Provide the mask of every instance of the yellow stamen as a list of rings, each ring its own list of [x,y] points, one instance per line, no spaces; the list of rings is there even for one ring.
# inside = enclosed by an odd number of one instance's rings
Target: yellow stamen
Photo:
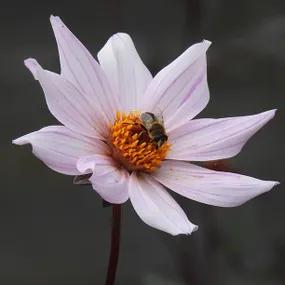
[[[170,148],[170,144],[166,142],[158,148],[156,143],[152,141],[147,132],[143,127],[140,118],[140,114],[137,112],[132,112],[128,114],[117,112],[116,115],[116,119],[110,130],[110,143],[112,147],[114,158],[130,171],[137,170],[148,172],[153,172],[161,163],[161,162],[166,156]]]

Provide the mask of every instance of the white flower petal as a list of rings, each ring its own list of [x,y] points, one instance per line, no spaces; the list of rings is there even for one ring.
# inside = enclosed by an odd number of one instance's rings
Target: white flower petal
[[[111,157],[104,156],[100,155],[90,155],[92,156],[83,157],[78,160],[77,165],[78,170],[83,174],[92,173],[92,176],[88,179],[92,184],[93,189],[106,201],[110,203],[116,204],[120,204],[125,202],[129,199],[128,190],[128,183],[129,175],[127,171],[123,168],[118,166]]]
[[[49,167],[58,172],[69,175],[76,175],[80,174],[76,165],[78,159],[82,156],[93,154],[108,154],[109,150],[106,144],[96,139],[80,135],[71,131],[63,126],[50,126],[28,134],[14,140],[13,143],[18,145],[31,144],[33,149],[33,153]]]
[[[150,175],[132,173],[129,184],[129,193],[130,199],[135,210],[142,220],[147,224],[153,227],[171,234],[173,235],[186,234],[190,234],[198,228],[198,227],[190,222],[182,209],[169,194],[164,187],[154,180]]]
[[[214,119],[198,119],[190,121],[168,133],[171,144],[171,151],[167,158],[172,159],[190,161],[203,161],[214,160],[232,157],[240,152],[242,148],[248,140],[253,135],[271,119],[275,116],[275,110],[260,113],[255,115]]]
[[[92,106],[83,94],[70,82],[58,74],[45,70],[33,59],[25,59],[25,64],[42,86],[50,112],[63,124],[74,131],[85,135],[99,138],[106,137],[107,133],[108,120],[103,118]]]
[[[61,75],[73,83],[82,93],[86,98],[92,108],[99,114],[101,113],[111,121],[114,119],[117,110],[119,110],[119,102],[117,97],[113,94],[106,77],[100,66],[84,46],[72,33],[64,24],[59,17],[51,16],[50,19],[57,43],[59,52],[61,69]]]
[[[175,126],[180,124],[192,118],[202,111],[209,101],[209,93],[207,81],[206,58],[206,51],[210,45],[210,41],[203,41],[203,42],[193,45],[174,61],[163,69],[154,77],[147,90],[145,95],[142,99],[141,108],[144,111],[148,111],[156,113],[161,112],[164,118],[166,128],[170,130]]]
[[[137,102],[139,97],[142,97],[148,85],[152,79],[152,75],[143,63],[138,54],[130,36],[124,33],[119,33],[112,36],[98,54],[98,58],[101,66],[105,72],[111,85],[114,89],[114,91],[119,93],[120,102],[122,103],[124,111],[131,111],[137,109]]]
[[[274,181],[265,181],[238,174],[210,170],[184,162],[178,161],[164,161],[160,169],[157,170],[153,175],[156,180],[177,193],[190,199],[198,201],[206,204],[223,207],[231,207],[238,206],[259,195],[270,190],[279,183]]]

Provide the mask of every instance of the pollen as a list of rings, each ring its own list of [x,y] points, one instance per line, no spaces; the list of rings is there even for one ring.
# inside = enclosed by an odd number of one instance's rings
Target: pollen
[[[110,142],[113,152],[113,157],[129,171],[138,170],[146,172],[153,172],[156,168],[160,166],[162,160],[164,160],[170,148],[170,144],[167,142],[158,147],[156,143],[151,138],[147,131],[142,124],[139,112],[131,112],[128,114],[117,112],[115,121],[110,130]]]

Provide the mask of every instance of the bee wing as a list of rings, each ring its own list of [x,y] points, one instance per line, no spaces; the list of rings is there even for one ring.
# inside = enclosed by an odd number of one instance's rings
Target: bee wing
[[[156,114],[157,121],[162,125],[164,125],[164,121],[162,112],[160,112]]]
[[[152,125],[155,120],[155,118],[154,114],[150,113],[145,112],[147,113],[142,113],[141,115],[141,119],[143,124],[145,127],[145,128],[149,130],[150,129]]]
[[[163,111],[160,107],[156,106],[154,110],[155,118],[156,116],[156,122],[157,120],[160,124],[164,125]]]

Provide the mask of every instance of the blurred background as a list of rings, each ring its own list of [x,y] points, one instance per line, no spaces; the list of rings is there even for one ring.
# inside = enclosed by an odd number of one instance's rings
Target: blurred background
[[[45,68],[59,72],[59,65],[56,45],[49,21],[50,14],[59,15],[67,25],[95,55],[112,34],[123,30],[131,35],[144,62],[154,74],[174,59],[190,45],[204,38],[214,42],[208,53],[208,75],[212,101],[199,117],[219,117],[252,114],[274,108],[279,109],[276,117],[250,140],[240,155],[226,162],[226,169],[263,179],[284,181],[284,158],[285,32],[285,1],[241,0],[237,1],[217,0],[154,0],[32,1],[4,1],[0,8],[1,43],[0,47],[1,55],[0,83],[1,89],[0,136],[1,170],[2,176],[0,206],[0,284],[7,285],[25,284],[34,285],[86,285],[103,284],[108,260],[111,209],[102,207],[102,199],[88,186],[76,186],[72,184],[72,177],[57,174],[46,167],[32,155],[30,148],[13,146],[10,140],[56,122],[47,109],[42,90],[22,64],[26,57],[35,57]],[[141,285],[201,285],[205,284],[222,285],[285,285],[285,206],[284,183],[274,190],[255,199],[240,207],[224,209],[200,204],[174,195],[191,220],[200,226],[199,231],[189,237],[185,236],[174,237],[146,226],[138,217],[129,202],[123,206],[122,244],[116,285],[136,284]]]

